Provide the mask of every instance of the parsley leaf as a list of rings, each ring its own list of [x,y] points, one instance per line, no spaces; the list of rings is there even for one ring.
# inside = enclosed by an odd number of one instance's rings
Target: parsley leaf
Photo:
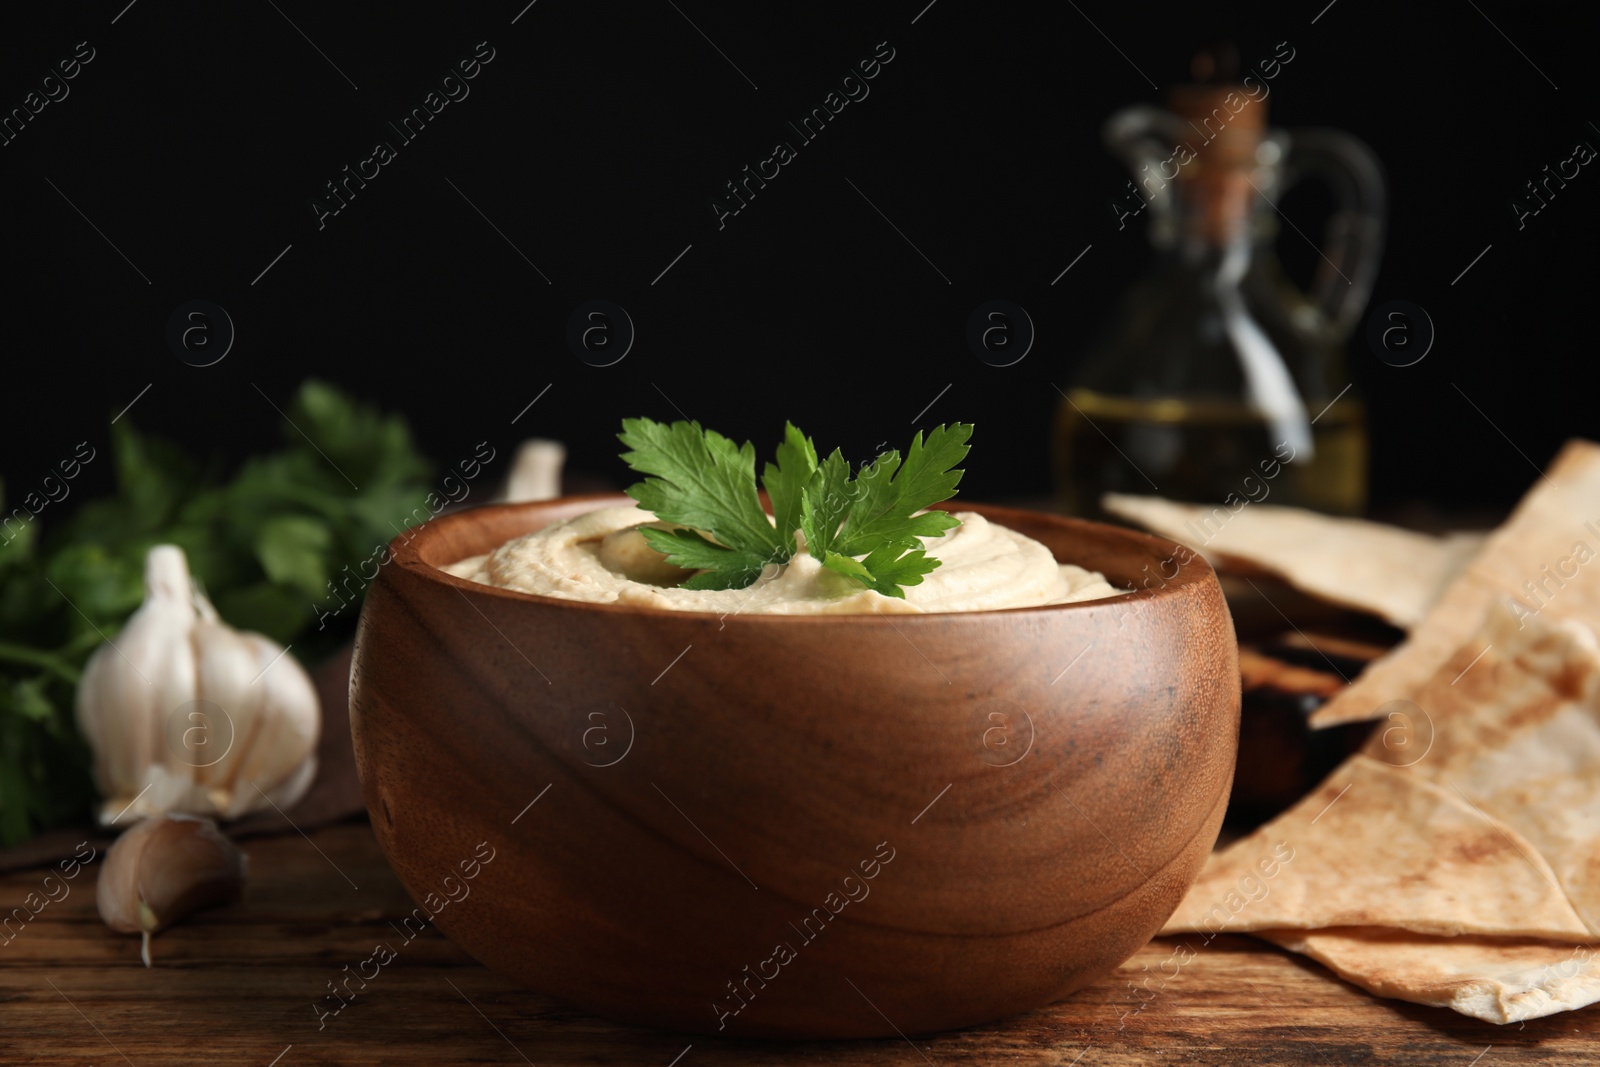
[[[624,461],[647,477],[626,492],[659,518],[685,529],[644,528],[642,536],[674,565],[697,572],[682,585],[694,589],[736,589],[753,584],[767,564],[788,562],[800,548],[794,533],[799,528],[809,553],[826,567],[886,596],[904,597],[903,587],[917,584],[940,563],[927,555],[921,539],[939,536],[960,523],[951,514],[924,510],[953,496],[963,473],[954,467],[967,456],[971,424],[944,425],[914,437],[903,463],[899,451],[884,452],[853,477],[850,465],[838,449],[819,462],[814,444],[790,422],[772,463],[765,464],[761,480],[773,508],[769,519],[756,491],[754,446],[740,445],[693,422],[658,423],[646,418],[623,420]]]
[[[954,496],[963,472],[953,468],[967,456],[972,428],[968,423],[950,427],[940,426],[929,432],[925,445],[921,431],[914,436],[903,465],[898,451],[888,451],[866,466],[855,479],[856,497],[839,534],[839,544],[828,546],[847,555],[866,553],[883,544],[900,544],[911,550],[919,537],[937,536],[960,523],[946,512],[918,512]]]
[[[820,465],[805,495],[802,511],[802,529],[812,555],[826,563],[825,552],[840,524],[849,512],[853,502],[850,465],[836,448]]]
[[[646,527],[641,531],[650,546],[665,555],[668,561],[679,568],[700,571],[682,583],[682,588],[715,590],[743,588],[753,583],[759,576],[763,567],[775,558],[773,551],[746,547],[730,548],[712,542],[692,530],[665,530]]]
[[[796,548],[794,533],[800,526],[805,497],[805,489],[818,465],[816,450],[810,439],[791,423],[785,423],[785,441],[776,448],[777,464],[767,463],[761,481],[771,500],[775,526],[787,554],[792,556]]]
[[[901,587],[920,584],[923,576],[940,566],[940,560],[928,558],[925,549],[919,547],[907,551],[899,544],[886,544],[869,553],[861,563],[871,574],[870,586],[883,595],[904,598]]]
[[[939,536],[960,522],[946,512],[923,510],[953,496],[963,472],[952,468],[968,454],[972,425],[937,426],[925,439],[920,431],[915,435],[903,465],[898,450],[883,453],[845,484],[838,469],[823,477],[819,490],[820,502],[806,531],[810,553],[832,571],[860,579],[884,596],[904,597],[902,586],[920,584],[924,575],[939,567],[939,560],[927,557],[920,538]]]
[[[680,421],[667,425],[648,419],[627,419],[619,439],[631,449],[620,457],[635,470],[650,476],[625,491],[659,519],[707,532],[722,546],[746,554],[765,548],[769,554],[781,552],[782,542],[763,509],[757,493],[754,472],[755,450],[748,441],[741,447],[717,432],[702,430],[698,423]]]

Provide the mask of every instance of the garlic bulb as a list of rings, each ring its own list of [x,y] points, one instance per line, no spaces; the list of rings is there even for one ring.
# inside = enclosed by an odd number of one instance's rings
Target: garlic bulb
[[[96,884],[97,908],[104,922],[117,932],[142,934],[141,959],[150,967],[150,936],[197,910],[240,900],[248,868],[246,856],[208,820],[179,814],[145,820],[122,834],[107,853]]]
[[[96,782],[104,800],[99,816],[103,825],[126,825],[148,816],[177,812],[231,819],[273,805],[287,809],[307,791],[316,772],[315,748],[320,729],[320,704],[308,674],[286,650],[259,634],[239,632],[226,625],[192,580],[182,549],[164,544],[150,549],[146,557],[145,600],[118,636],[93,652],[77,689],[77,722],[94,753]]]

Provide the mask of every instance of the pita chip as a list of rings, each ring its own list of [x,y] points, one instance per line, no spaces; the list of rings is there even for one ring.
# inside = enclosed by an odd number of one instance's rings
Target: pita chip
[[[1453,792],[1365,754],[1355,754],[1297,806],[1214,856],[1162,932],[1212,934],[1270,929],[1318,929],[1330,927],[1384,927],[1434,935],[1503,935],[1581,942],[1600,938],[1576,913],[1537,850],[1512,829],[1477,810]]]
[[[1574,619],[1600,631],[1600,564],[1592,565],[1600,553],[1600,445],[1585,440],[1570,440],[1502,526],[1491,534],[1484,546],[1395,650],[1369,666],[1350,686],[1310,716],[1311,725],[1321,727],[1374,718],[1387,701],[1410,698],[1482,625],[1492,604],[1507,600],[1519,618]]]
[[[1530,940],[1472,937],[1440,938],[1387,929],[1357,928],[1310,931],[1261,931],[1257,936],[1319,961],[1342,978],[1377,995],[1445,1008],[1496,1024],[1514,1023],[1600,1002],[1600,944],[1572,945]]]
[[[1158,497],[1105,494],[1101,505],[1110,513],[1195,549],[1217,569],[1247,575],[1270,575],[1313,597],[1380,617],[1405,630],[1421,622],[1436,599],[1476,553],[1481,541],[1474,535],[1433,536],[1360,519],[1334,517],[1299,508],[1243,502],[1237,508],[1173,502]]]

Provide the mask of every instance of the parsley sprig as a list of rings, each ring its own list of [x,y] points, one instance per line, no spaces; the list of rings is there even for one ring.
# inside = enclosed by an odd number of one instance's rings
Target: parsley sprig
[[[946,512],[924,510],[953,496],[964,471],[955,468],[968,454],[972,425],[957,423],[916,434],[903,460],[897,449],[884,452],[855,472],[838,448],[820,462],[813,441],[791,423],[759,480],[771,503],[770,519],[757,493],[755,448],[686,420],[666,424],[644,418],[623,420],[623,460],[646,477],[626,490],[643,507],[682,529],[644,528],[646,541],[675,565],[695,572],[682,587],[709,590],[745,588],[757,580],[766,564],[785,564],[800,550],[795,531],[803,533],[806,550],[826,567],[884,595],[904,598],[903,587],[917,584],[940,563],[927,555],[920,538],[938,536],[960,523]]]

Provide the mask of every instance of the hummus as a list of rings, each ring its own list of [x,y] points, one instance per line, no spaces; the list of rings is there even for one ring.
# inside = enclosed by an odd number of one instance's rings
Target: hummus
[[[635,506],[601,508],[509,541],[488,554],[468,558],[441,568],[448,573],[484,584],[563,599],[697,612],[787,614],[965,612],[1075,602],[1121,594],[1101,574],[1058,562],[1046,546],[970,511],[955,513],[963,524],[940,536],[923,539],[929,554],[942,562],[917,585],[903,587],[905,599],[885,596],[824,567],[802,548],[785,566],[771,565],[751,587],[729,590],[691,590],[676,585],[690,574],[671,565],[646,543],[636,527],[655,520],[651,513]]]

